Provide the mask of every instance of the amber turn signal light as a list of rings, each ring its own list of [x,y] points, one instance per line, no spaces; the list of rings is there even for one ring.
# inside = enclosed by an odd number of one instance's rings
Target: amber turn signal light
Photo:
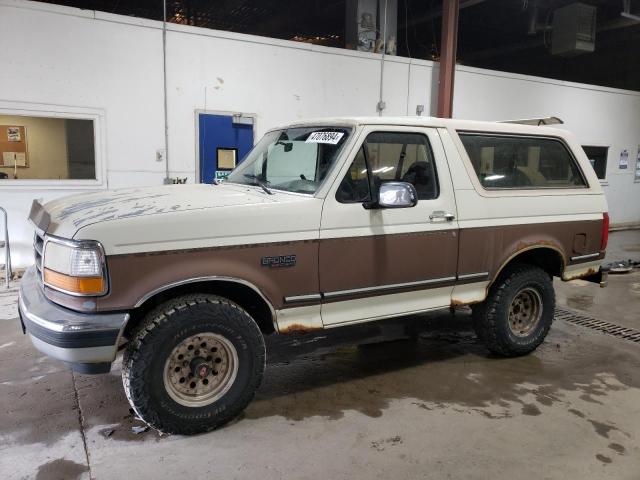
[[[45,268],[44,271],[44,281],[46,285],[71,293],[75,293],[83,295],[99,295],[104,293],[105,289],[105,283],[103,277],[73,277]]]

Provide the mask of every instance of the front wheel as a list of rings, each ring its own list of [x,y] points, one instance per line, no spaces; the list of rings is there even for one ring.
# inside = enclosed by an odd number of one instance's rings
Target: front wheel
[[[509,357],[524,355],[536,349],[544,340],[553,321],[555,306],[555,297],[551,277],[543,270],[535,266],[524,264],[516,264],[502,273],[490,290],[485,302],[473,307],[474,327],[478,336],[492,353]]]
[[[125,392],[133,408],[139,417],[153,427],[165,433],[192,434],[213,430],[237,416],[251,400],[262,379],[265,363],[265,348],[263,336],[255,321],[238,305],[218,296],[206,294],[196,294],[179,297],[165,303],[148,314],[136,331],[124,354],[122,375]]]

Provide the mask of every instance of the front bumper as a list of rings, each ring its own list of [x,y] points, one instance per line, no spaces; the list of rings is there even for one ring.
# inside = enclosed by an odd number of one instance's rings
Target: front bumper
[[[57,305],[46,298],[38,279],[35,267],[30,267],[22,277],[19,295],[19,313],[24,331],[29,334],[33,344],[38,350],[49,356],[66,362],[72,369],[81,373],[104,373],[108,372],[117,352],[118,341],[121,333],[129,318],[129,313],[88,314],[76,312]]]

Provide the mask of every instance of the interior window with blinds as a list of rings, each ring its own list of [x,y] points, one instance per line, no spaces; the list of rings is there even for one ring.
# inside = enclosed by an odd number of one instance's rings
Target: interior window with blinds
[[[532,189],[541,188],[570,188],[585,187],[586,183],[574,159],[564,144],[556,139],[545,137],[530,137],[506,136],[464,132],[459,135],[482,186],[486,188]]]
[[[0,115],[0,180],[25,180],[40,179],[45,180],[96,179],[94,136],[94,120],[14,115]]]

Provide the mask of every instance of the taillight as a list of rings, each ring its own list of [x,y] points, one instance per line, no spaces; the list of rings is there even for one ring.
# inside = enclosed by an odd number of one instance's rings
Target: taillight
[[[604,213],[603,214],[602,231],[601,238],[601,246],[600,250],[605,251],[608,243],[609,231],[609,227],[610,223],[609,216],[607,212],[606,212]]]

